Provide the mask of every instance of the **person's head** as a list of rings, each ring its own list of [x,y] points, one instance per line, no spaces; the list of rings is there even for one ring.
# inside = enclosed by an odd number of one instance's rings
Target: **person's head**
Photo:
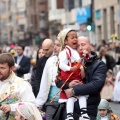
[[[92,47],[89,39],[87,38],[89,37],[82,36],[80,37],[78,37],[78,44],[77,51],[80,53],[84,51],[85,50],[90,54],[91,53],[91,49]]]
[[[74,49],[77,49],[77,44],[78,38],[77,33],[74,29],[66,28],[68,29],[64,29],[60,31],[57,37],[57,41],[58,39],[62,45],[62,49],[67,45]]]
[[[102,43],[100,44],[104,46],[105,44],[106,46],[106,40],[102,39],[104,40],[99,41]]]
[[[53,46],[54,48],[53,44],[54,45],[52,40],[50,39],[45,39],[42,44],[43,53],[44,53],[46,57],[50,57],[51,56],[53,52]]]
[[[110,111],[110,109],[109,102],[107,100],[103,99],[102,98],[98,107],[98,114],[102,117],[106,116]]]
[[[58,55],[61,49],[61,45],[62,46],[60,42],[57,40],[55,40],[54,45],[54,50],[53,50],[55,55]]]
[[[24,55],[23,54],[25,46],[20,44],[16,46],[18,47],[16,48],[18,56]]]
[[[3,53],[1,54],[0,55],[0,80],[2,81],[8,78],[12,72],[14,68],[14,58],[8,53]]]
[[[40,57],[44,56],[44,53],[42,48],[39,48],[37,52],[37,59],[42,58]]]
[[[99,56],[106,56],[107,52],[107,49],[105,47],[101,47],[99,52]]]
[[[21,102],[20,104],[19,102],[16,110],[15,120],[42,120],[42,118],[39,111],[35,105],[29,102]]]

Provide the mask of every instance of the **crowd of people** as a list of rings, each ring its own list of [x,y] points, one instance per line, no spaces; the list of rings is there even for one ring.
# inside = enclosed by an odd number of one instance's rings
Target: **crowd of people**
[[[88,37],[82,36],[78,37],[77,32],[73,29],[64,29],[60,31],[55,40],[47,39],[42,42],[42,46],[36,51],[36,58],[33,59],[33,54],[30,48],[20,44],[16,45],[15,47],[6,52],[1,50],[0,59],[0,110],[0,120],[3,120],[9,116],[9,120],[44,120],[42,119],[51,120],[119,120],[118,116],[112,112],[112,110],[109,105],[109,101],[111,100],[120,102],[120,91],[119,93],[120,73],[116,69],[116,65],[119,65],[120,58],[119,53],[120,47],[118,46],[115,47],[115,43],[109,43],[109,44],[104,41],[97,49],[92,45]],[[44,116],[42,113],[43,110]]]

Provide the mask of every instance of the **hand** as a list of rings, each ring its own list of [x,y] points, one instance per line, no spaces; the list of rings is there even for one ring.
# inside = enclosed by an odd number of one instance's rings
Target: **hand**
[[[70,71],[76,72],[75,71],[79,68],[76,66],[72,66],[74,67],[71,67]]]
[[[15,67],[14,67],[13,71],[15,72],[21,67],[19,66]]]
[[[71,87],[70,89],[66,89],[65,92],[67,97],[69,98],[73,96],[72,89]]]
[[[78,80],[74,80],[69,83],[69,88],[72,88],[77,85],[82,84],[83,83]]]
[[[6,113],[11,111],[11,106],[7,104],[5,104],[1,106],[0,109],[1,110]]]

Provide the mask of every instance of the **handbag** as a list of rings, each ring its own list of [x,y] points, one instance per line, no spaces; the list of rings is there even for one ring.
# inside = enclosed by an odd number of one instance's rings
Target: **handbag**
[[[54,120],[61,120],[62,118],[61,119],[63,111],[63,110],[65,106],[65,103],[61,103],[61,105],[60,103],[56,110],[52,118]]]

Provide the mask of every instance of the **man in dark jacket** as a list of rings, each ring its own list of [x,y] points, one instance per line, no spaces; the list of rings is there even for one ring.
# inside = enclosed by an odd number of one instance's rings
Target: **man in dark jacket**
[[[53,55],[53,50],[54,44],[52,40],[50,39],[45,39],[42,44],[42,48],[45,55],[38,60],[37,64],[36,71],[34,79],[31,80],[31,83],[34,95],[36,96],[34,97],[37,97],[37,93],[38,94],[41,81],[41,79],[44,67],[48,58]]]
[[[87,110],[81,110],[84,112],[82,113],[87,112],[90,118],[90,120],[96,120],[97,112],[97,107],[99,104],[101,98],[100,97],[100,92],[104,84],[106,75],[106,66],[102,61],[98,60],[97,61],[97,56],[95,52],[91,52],[91,45],[89,39],[86,37],[79,37],[78,40],[78,52],[82,52],[83,50],[87,50],[89,54],[90,57],[88,61],[86,62],[85,67],[85,71],[86,75],[85,80],[86,83],[84,84],[80,84],[78,80],[75,80],[71,82],[68,81],[63,88],[64,91],[65,89],[65,92],[68,98],[70,98],[72,96],[89,95],[88,99],[87,100]],[[78,102],[75,102],[74,112],[75,112],[74,120],[78,120],[81,112]],[[59,80],[57,83],[56,83],[59,88],[62,86],[63,83],[64,82]],[[66,108],[64,114],[63,112],[62,120],[65,120],[66,118]]]
[[[15,67],[14,71],[18,77],[23,77],[24,74],[29,73],[30,69],[30,58],[29,58],[24,55],[23,54],[24,50],[24,46],[20,44],[17,46],[17,56],[14,57],[15,61]]]

